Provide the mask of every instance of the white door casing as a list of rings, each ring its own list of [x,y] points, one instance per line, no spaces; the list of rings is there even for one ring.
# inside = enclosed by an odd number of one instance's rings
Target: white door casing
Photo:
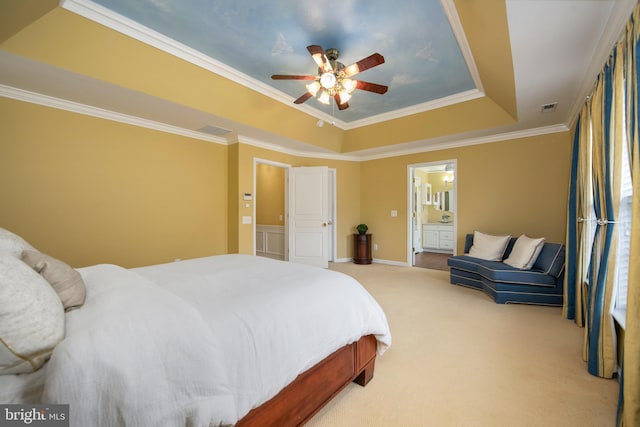
[[[422,241],[421,237],[422,229],[422,219],[421,215],[422,209],[422,186],[420,177],[413,176],[413,186],[414,190],[413,195],[413,219],[412,223],[413,227],[413,240],[412,245],[414,254],[422,251]]]
[[[328,191],[328,167],[297,167],[291,169],[289,176],[289,223],[290,227],[289,240],[289,261],[317,266],[328,269],[328,229],[329,214]]]

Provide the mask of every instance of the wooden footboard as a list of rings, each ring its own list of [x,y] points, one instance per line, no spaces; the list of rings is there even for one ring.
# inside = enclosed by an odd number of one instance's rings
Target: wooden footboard
[[[239,427],[254,426],[264,427],[269,426],[285,427],[290,426],[300,426],[306,422],[345,387],[352,381],[364,386],[373,378],[377,343],[373,335],[363,336],[359,341],[341,348],[313,367],[300,375],[277,395],[262,405],[252,410],[235,425]]]

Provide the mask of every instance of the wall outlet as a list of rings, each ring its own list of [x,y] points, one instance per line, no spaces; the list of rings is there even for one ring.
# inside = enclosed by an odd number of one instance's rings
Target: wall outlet
[[[391,217],[397,217],[398,215],[398,214],[397,210],[391,210]]]
[[[373,245],[373,250],[376,251],[378,250],[378,245],[379,244],[375,243]]]

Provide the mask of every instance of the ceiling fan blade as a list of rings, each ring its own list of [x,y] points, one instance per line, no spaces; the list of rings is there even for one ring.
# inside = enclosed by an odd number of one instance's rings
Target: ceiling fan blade
[[[340,103],[340,98],[339,94],[335,94],[334,97],[335,102],[339,109],[340,110],[344,110],[348,108],[349,106],[348,102]]]
[[[383,94],[387,92],[388,88],[388,86],[372,83],[359,80],[357,80],[356,87],[356,89],[358,89],[376,93],[381,94]]]
[[[271,78],[275,80],[315,80],[318,76],[302,75],[272,75]]]
[[[344,71],[346,76],[349,77],[381,64],[385,62],[384,57],[378,53],[375,53],[345,68]]]
[[[315,62],[322,71],[323,72],[328,72],[332,71],[332,67],[322,47],[317,45],[311,45],[306,47],[307,48]]]
[[[313,95],[308,92],[305,92],[305,93],[293,102],[296,104],[301,104],[303,103],[313,96]]]

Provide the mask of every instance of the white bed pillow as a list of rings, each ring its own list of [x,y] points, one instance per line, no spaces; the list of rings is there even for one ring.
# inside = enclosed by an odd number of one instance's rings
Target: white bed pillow
[[[38,251],[32,247],[29,243],[19,236],[5,229],[0,227],[0,252],[7,252],[18,258],[20,257],[23,250],[29,250]]]
[[[545,242],[545,238],[531,238],[523,234],[518,237],[511,252],[510,253],[508,258],[504,260],[504,263],[515,268],[526,270],[531,269],[539,255]]]
[[[62,261],[45,254],[39,252],[28,250],[22,251],[22,260],[31,267],[38,273],[51,285],[58,295],[64,307],[65,311],[80,307],[85,301],[85,285],[80,273]]]
[[[0,252],[0,375],[34,372],[47,361],[56,345],[64,338],[64,312],[62,304],[56,293],[46,280],[21,260],[6,252]]]
[[[478,231],[474,231],[473,243],[469,251],[469,256],[486,260],[501,261],[510,238],[510,235],[496,236],[483,233]]]

